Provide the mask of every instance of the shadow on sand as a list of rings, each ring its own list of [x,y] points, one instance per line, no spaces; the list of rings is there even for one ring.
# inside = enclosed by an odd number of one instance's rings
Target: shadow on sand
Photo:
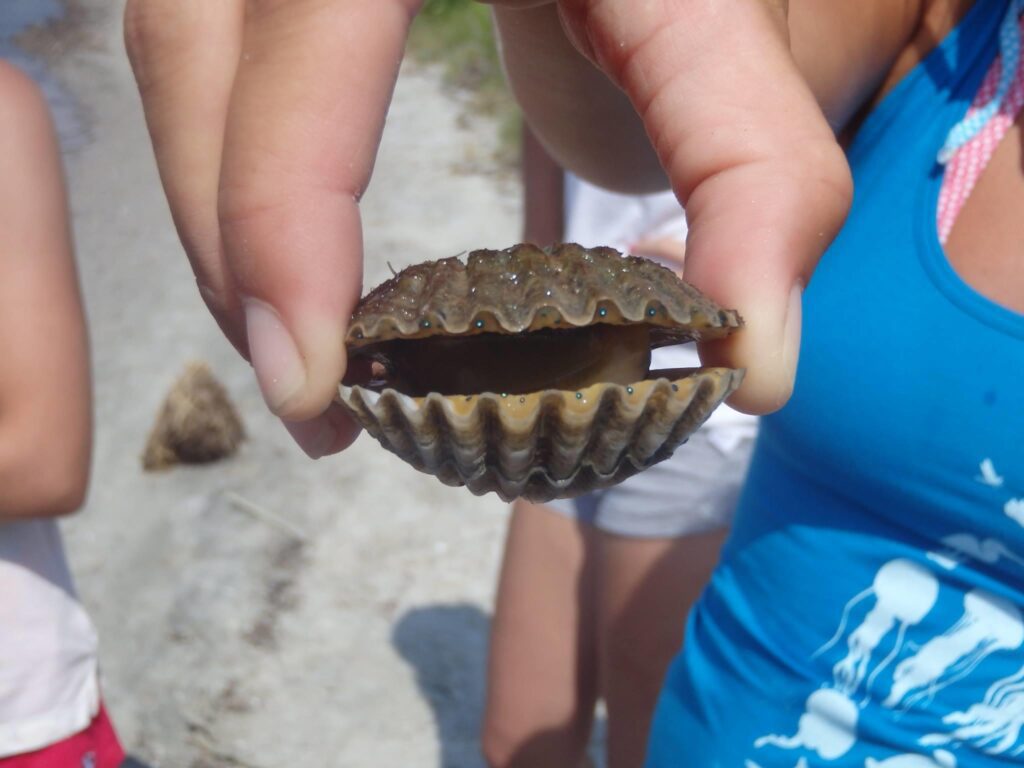
[[[468,604],[450,604],[411,609],[399,619],[393,631],[392,640],[394,647],[416,672],[417,686],[433,710],[441,751],[439,764],[443,768],[486,768],[478,743],[484,705],[487,649],[490,619],[479,607]]]
[[[470,604],[450,604],[416,608],[402,615],[392,632],[392,644],[415,671],[418,688],[431,707],[437,728],[440,752],[438,766],[442,768],[487,768],[480,747],[480,732],[485,701],[487,656],[490,625],[490,617],[478,607]],[[604,716],[600,715],[596,720],[589,750],[591,766],[603,767]],[[535,750],[544,753],[546,734],[540,734],[534,741],[523,746],[524,758]]]

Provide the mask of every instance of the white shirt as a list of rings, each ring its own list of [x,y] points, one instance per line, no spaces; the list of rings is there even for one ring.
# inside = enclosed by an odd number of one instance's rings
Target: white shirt
[[[99,694],[97,678],[97,640],[95,630],[75,594],[56,522],[49,519],[32,519],[0,523],[0,758],[50,746],[87,728],[99,709]]]

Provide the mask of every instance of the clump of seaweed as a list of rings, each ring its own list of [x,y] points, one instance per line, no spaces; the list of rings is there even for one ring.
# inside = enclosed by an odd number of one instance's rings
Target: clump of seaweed
[[[148,438],[142,458],[143,468],[148,471],[162,470],[179,464],[200,464],[213,462],[233,455],[245,437],[244,427],[222,384],[215,378],[207,365],[201,362],[194,362],[189,364],[168,393]]]

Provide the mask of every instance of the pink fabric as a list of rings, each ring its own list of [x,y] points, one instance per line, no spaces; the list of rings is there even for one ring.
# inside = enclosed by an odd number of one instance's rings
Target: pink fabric
[[[957,217],[996,148],[1014,122],[1024,103],[1024,56],[1022,56],[1012,85],[998,112],[975,137],[959,148],[947,164],[938,202],[937,224],[940,243],[944,244],[952,230]],[[997,57],[987,74],[968,112],[968,116],[992,99],[996,89],[1001,69],[1001,58]],[[1024,35],[1024,18],[1019,24]]]
[[[118,768],[126,758],[113,726],[102,703],[99,711],[90,725],[83,731],[55,744],[30,753],[0,758],[0,768]]]

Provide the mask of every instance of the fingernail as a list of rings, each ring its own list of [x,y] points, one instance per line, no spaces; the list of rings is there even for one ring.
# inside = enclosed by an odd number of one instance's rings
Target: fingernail
[[[302,394],[306,383],[306,374],[304,362],[291,335],[275,310],[264,302],[248,298],[244,303],[248,341],[251,359],[264,398],[271,411],[280,412],[294,399]]]
[[[295,441],[310,458],[318,459],[332,452],[340,437],[337,427],[325,415],[313,420],[302,422],[282,422]]]

